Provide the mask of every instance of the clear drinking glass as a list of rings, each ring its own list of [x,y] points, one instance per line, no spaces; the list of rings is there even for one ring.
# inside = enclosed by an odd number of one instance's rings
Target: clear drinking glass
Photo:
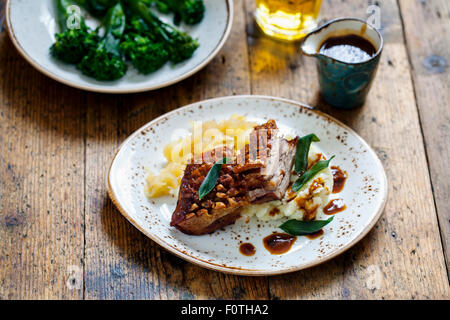
[[[288,40],[295,40],[303,38],[306,34],[317,26],[317,19],[320,9],[322,0],[256,0],[256,7],[255,18],[257,23],[266,34],[279,39]]]

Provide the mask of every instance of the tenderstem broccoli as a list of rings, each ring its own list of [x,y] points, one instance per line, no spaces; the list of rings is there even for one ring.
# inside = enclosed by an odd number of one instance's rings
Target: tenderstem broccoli
[[[205,8],[203,0],[152,0],[156,5],[161,12],[166,13],[170,11],[174,12],[175,16],[174,20],[177,25],[180,20],[188,24],[194,24],[198,23],[202,20],[204,16]]]
[[[57,20],[60,27],[60,33],[55,35],[56,41],[50,48],[50,54],[54,57],[64,62],[74,64],[79,63],[82,59],[90,50],[96,46],[99,38],[97,34],[86,25],[82,16],[71,11],[72,7],[75,3],[69,0],[56,0],[55,3],[56,4]]]
[[[115,80],[124,76],[127,70],[127,67],[124,61],[120,46],[120,42],[125,30],[126,22],[125,13],[120,2],[109,10],[105,18],[105,34],[101,41],[97,44],[96,48],[89,51],[89,52],[78,65],[78,67],[85,75],[93,77],[98,80]]]
[[[198,42],[186,33],[178,30],[160,20],[142,0],[124,0],[124,2],[128,4],[133,12],[141,18],[145,22],[149,29],[149,33],[155,36],[159,41],[163,43],[169,55],[169,60],[174,63],[179,63],[191,57],[199,46]]]

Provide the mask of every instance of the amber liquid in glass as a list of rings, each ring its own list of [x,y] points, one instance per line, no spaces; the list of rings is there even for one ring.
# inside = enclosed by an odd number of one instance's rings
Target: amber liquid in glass
[[[306,34],[317,26],[316,20],[319,13],[322,0],[256,0],[256,7],[255,18],[257,23],[266,34],[279,39],[288,40],[295,40],[303,38]]]

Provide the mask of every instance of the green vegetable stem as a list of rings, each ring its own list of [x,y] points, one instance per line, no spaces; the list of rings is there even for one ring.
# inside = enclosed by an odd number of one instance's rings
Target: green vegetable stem
[[[155,38],[148,34],[148,28],[146,28],[145,23],[138,17],[132,17],[130,25],[128,23],[126,34],[122,43],[121,44],[121,48],[126,56],[132,63],[135,68],[141,73],[148,74],[161,68],[169,59],[169,54],[163,42],[159,42]]]
[[[78,65],[78,67],[85,75],[90,76],[98,80],[115,80],[124,76],[127,70],[120,46],[120,42],[125,30],[126,24],[126,17],[121,3],[119,2],[109,10],[105,18],[105,34],[101,41],[97,44],[96,48],[89,51],[89,52]]]
[[[94,15],[99,17],[103,17],[108,11],[111,8],[116,5],[119,1],[119,0],[80,0],[82,1],[86,3],[86,6],[90,12]]]

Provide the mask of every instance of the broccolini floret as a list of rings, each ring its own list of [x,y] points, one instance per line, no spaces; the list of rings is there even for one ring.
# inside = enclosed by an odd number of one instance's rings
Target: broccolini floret
[[[148,33],[154,36],[158,42],[163,42],[166,49],[169,55],[169,60],[174,63],[179,63],[191,57],[199,46],[198,42],[186,33],[178,30],[160,20],[151,10],[144,1],[138,0],[124,0],[125,3],[129,5],[133,12],[140,17],[144,21],[148,28]]]
[[[85,75],[93,77],[98,80],[115,80],[124,76],[127,70],[127,67],[123,58],[120,46],[120,42],[124,32],[126,23],[126,18],[121,4],[120,2],[109,10],[106,18],[105,29],[106,27],[105,35],[96,48],[91,50],[82,60],[78,65],[78,67]]]
[[[85,24],[83,17],[79,16],[80,17],[71,16],[70,7],[75,3],[68,0],[56,0],[56,6],[58,25],[59,23],[61,32],[55,35],[55,43],[50,48],[50,54],[54,57],[64,62],[74,64],[80,62],[85,55],[93,48],[95,47],[99,39],[98,35]],[[74,20],[74,27],[70,30],[67,22],[73,19],[78,19],[78,21]]]

